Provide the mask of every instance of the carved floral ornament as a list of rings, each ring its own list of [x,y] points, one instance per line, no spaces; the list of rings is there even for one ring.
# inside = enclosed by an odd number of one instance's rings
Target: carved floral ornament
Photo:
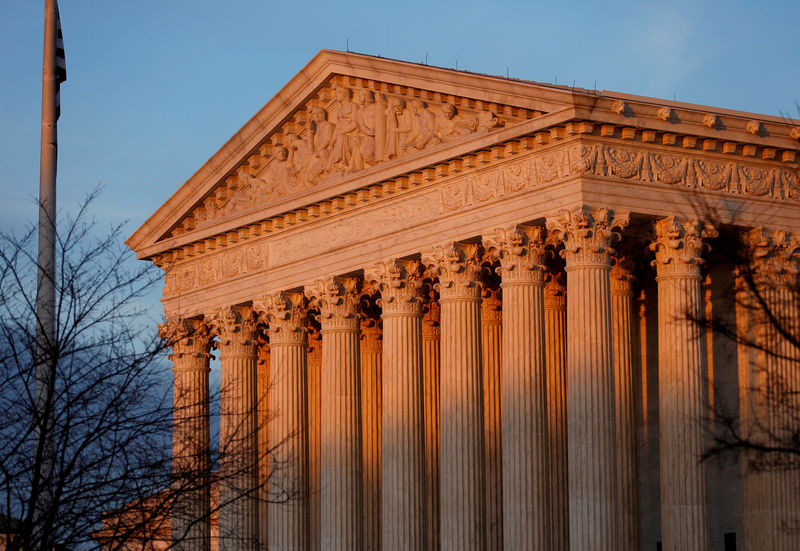
[[[800,175],[797,169],[773,166],[745,164],[713,158],[700,158],[663,151],[651,151],[601,144],[571,144],[565,147],[550,149],[495,169],[456,178],[443,184],[441,192],[442,211],[451,211],[494,200],[498,198],[541,188],[575,176],[588,175],[617,178],[691,189],[704,190],[753,197],[764,197],[800,201]],[[765,158],[774,158],[776,152],[764,150]]]
[[[484,247],[488,250],[491,257],[500,261],[501,265],[498,269],[503,285],[518,281],[523,282],[532,281],[543,282],[544,264],[548,251],[545,250],[545,229],[539,226],[531,226],[515,225],[508,228],[499,228],[492,234],[483,237]]]
[[[573,210],[561,210],[557,216],[547,218],[546,225],[553,238],[564,243],[564,248],[560,253],[567,261],[567,269],[577,266],[584,265],[610,266],[610,258],[615,252],[611,245],[620,238],[620,234],[614,230],[620,230],[628,225],[629,218],[627,213],[613,214],[607,209],[601,208],[591,211],[583,206]]]
[[[566,308],[567,292],[564,276],[562,272],[550,272],[546,274],[546,282],[544,288],[544,305],[546,309],[562,310]]]
[[[258,318],[252,307],[222,307],[216,309],[205,317],[215,333],[219,338],[218,347],[223,355],[255,355],[257,346]]]
[[[262,312],[262,319],[268,324],[270,341],[271,345],[287,343],[304,343],[306,338],[306,330],[304,326],[307,312],[307,300],[302,293],[282,291],[272,294],[253,302],[253,309],[258,312]]]
[[[448,242],[422,254],[422,263],[428,266],[432,275],[438,277],[438,282],[435,286],[440,294],[440,301],[455,298],[480,298],[480,278],[482,258],[480,245],[472,243]]]
[[[381,262],[369,269],[365,270],[365,279],[381,296],[378,303],[381,307],[384,315],[399,314],[420,314],[423,300],[421,294],[423,286],[422,268],[420,262],[416,260],[398,260],[394,259],[387,262]]]
[[[498,106],[504,115],[497,114],[491,108],[470,106],[472,101],[460,98],[424,100],[407,93],[373,90],[368,88],[347,86],[337,81],[328,89],[320,92],[320,98],[332,97],[332,101],[314,100],[271,136],[270,143],[266,143],[208,196],[192,214],[193,224],[201,225],[210,220],[241,210],[268,203],[280,197],[317,187],[329,177],[352,174],[381,163],[415,154],[431,146],[448,142],[465,136],[481,134],[510,123],[523,122],[528,115],[520,110]]]
[[[669,217],[655,222],[656,240],[650,244],[650,249],[655,252],[655,260],[650,263],[657,268],[658,277],[673,275],[684,277],[700,277],[700,268],[703,263],[702,254],[711,248],[703,239],[716,237],[718,233],[716,229],[708,223],[698,220],[682,220],[675,217]]]
[[[356,330],[359,326],[358,308],[361,292],[361,283],[359,278],[334,276],[325,280],[318,280],[304,289],[304,293],[309,299],[309,308],[319,308],[320,312],[319,319],[323,331],[330,330]]]
[[[768,231],[763,228],[756,228],[743,234],[743,242],[749,262],[747,267],[752,273],[755,283],[779,286],[788,286],[796,284],[798,272],[798,253],[800,253],[800,240],[789,232],[783,231]]]
[[[171,359],[188,358],[209,358],[212,335],[208,325],[201,320],[180,318],[175,316],[168,316],[164,324],[158,324],[158,336],[167,341],[168,345],[172,347],[173,353],[170,357]]]

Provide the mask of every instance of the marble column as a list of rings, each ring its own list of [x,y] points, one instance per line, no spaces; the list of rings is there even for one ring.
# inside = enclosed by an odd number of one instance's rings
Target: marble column
[[[639,549],[638,532],[639,523],[638,506],[637,453],[634,395],[635,391],[635,365],[633,347],[633,288],[632,263],[629,257],[619,256],[613,259],[610,284],[611,295],[614,377],[615,393],[617,473],[618,493],[617,502],[619,509],[619,551],[635,551]]]
[[[702,309],[701,282],[701,255],[707,246],[701,239],[716,234],[699,221],[684,221],[670,217],[656,222],[656,240],[650,245],[656,257],[658,292],[659,419],[662,542],[664,551],[701,551],[709,548],[705,466],[700,460],[705,448],[704,420],[708,417],[706,392],[707,360],[704,329],[700,320]]]
[[[210,483],[209,375],[210,337],[208,327],[198,320],[170,319],[159,327],[159,335],[171,344],[174,381],[173,412],[173,489],[176,493],[175,503],[171,512],[172,522],[172,539],[175,549],[186,551],[210,551],[211,540],[210,527],[211,506]]]
[[[221,374],[220,424],[219,509],[219,551],[240,550],[256,550],[258,546],[258,502],[257,495],[258,473],[257,450],[257,402],[256,379],[257,361],[256,318],[251,308],[244,307],[222,308],[213,315],[212,322],[219,338]]]
[[[269,439],[270,411],[269,397],[270,379],[270,351],[267,336],[262,332],[258,339],[258,356],[256,381],[257,395],[257,435],[258,457],[258,518],[259,550],[268,550],[269,533],[268,512],[270,498],[269,493],[269,480],[270,476],[269,455],[270,444]]]
[[[425,468],[422,377],[422,301],[420,296],[422,281],[419,261],[394,260],[379,264],[365,272],[365,279],[373,283],[380,292],[381,317],[383,325],[383,397],[381,423],[382,441],[381,543],[384,549],[422,551],[424,547],[425,527]]]
[[[335,277],[319,282],[305,290],[320,311],[320,319],[323,344],[322,356],[321,437],[320,462],[320,513],[321,550],[326,551],[361,551],[363,546],[362,469],[362,450],[360,384],[359,320],[357,314],[360,290],[359,280],[351,277]]]
[[[423,308],[422,335],[423,399],[425,446],[425,480],[426,532],[425,547],[426,551],[439,551],[439,540],[439,395],[440,379],[439,375],[440,357],[440,305],[432,292]]]
[[[309,449],[309,515],[310,551],[319,551],[321,542],[320,537],[320,453],[321,394],[321,378],[322,344],[320,331],[313,327],[309,327],[308,337],[307,362]]]
[[[569,510],[570,549],[589,549],[607,551],[618,550],[618,517],[616,485],[615,423],[610,292],[610,255],[614,252],[611,246],[618,235],[613,230],[627,225],[627,215],[613,217],[609,211],[602,208],[591,211],[585,208],[578,208],[547,219],[547,228],[565,245],[561,255],[566,259],[567,286],[570,297],[567,306],[567,344],[567,395]]]
[[[381,452],[382,446],[381,423],[382,400],[381,393],[381,375],[382,349],[380,320],[371,318],[363,318],[361,322],[361,381],[363,490],[364,526],[364,551],[375,551],[381,548]]]
[[[746,297],[747,304],[737,303],[737,314],[745,316],[752,331],[739,333],[745,341],[738,352],[755,361],[745,363],[740,384],[743,398],[740,413],[745,439],[775,447],[792,447],[791,438],[798,433],[797,416],[798,407],[797,394],[800,387],[797,374],[798,350],[783,333],[796,337],[798,333],[797,274],[796,253],[800,244],[785,232],[771,232],[758,228],[747,233],[744,239],[750,262],[738,280],[740,297]],[[800,548],[800,516],[797,501],[797,490],[800,486],[800,472],[780,462],[786,457],[750,450],[743,455],[743,550],[770,549],[785,551]]]
[[[307,374],[306,356],[307,342],[305,323],[307,309],[305,296],[297,292],[281,292],[254,303],[254,307],[264,310],[268,325],[268,332],[270,344],[270,395],[271,415],[269,435],[270,493],[271,501],[268,506],[269,550],[291,550],[304,551],[309,548],[308,471],[308,437]]]
[[[482,368],[484,422],[485,507],[486,519],[486,551],[501,551],[503,547],[503,467],[502,463],[501,426],[501,374],[502,306],[499,289],[484,288],[482,289],[481,318]]]
[[[483,420],[480,323],[480,286],[478,280],[481,267],[479,245],[470,243],[452,243],[423,254],[423,262],[438,276],[441,312],[440,403],[440,544],[443,551],[483,550],[485,543],[485,499],[483,445]]]
[[[548,418],[546,394],[547,384],[545,367],[544,272],[544,228],[516,225],[484,238],[484,246],[500,259],[503,297],[502,312],[502,442],[503,542],[509,549],[551,550],[549,516],[551,509],[548,470]]]
[[[563,272],[547,273],[547,282],[544,288],[545,348],[547,380],[548,454],[548,475],[550,482],[550,544],[553,551],[567,551],[569,547],[569,497],[567,454],[568,445],[567,438],[566,365],[566,290]]]

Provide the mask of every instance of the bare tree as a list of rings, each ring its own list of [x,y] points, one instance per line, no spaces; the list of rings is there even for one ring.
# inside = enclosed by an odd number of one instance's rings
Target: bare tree
[[[89,537],[102,512],[153,494],[169,486],[169,447],[172,411],[168,373],[162,367],[164,345],[155,333],[155,324],[143,318],[143,299],[158,279],[157,271],[144,263],[132,267],[120,240],[120,225],[101,235],[87,212],[96,192],[85,199],[74,217],[68,217],[58,230],[56,291],[57,332],[55,340],[46,342],[37,361],[36,277],[37,273],[35,227],[19,237],[9,233],[0,234],[0,337],[4,349],[0,366],[0,513],[18,520],[6,546],[10,549],[32,549],[33,542],[41,542],[42,548],[51,549],[57,544],[71,549],[90,543]],[[49,366],[50,388],[44,411],[36,405],[34,365],[38,360]],[[43,493],[47,493],[49,506],[40,511],[35,505]]]
[[[787,232],[757,228],[736,236],[730,235],[717,246],[734,267],[736,279],[735,300],[735,322],[720,318],[705,321],[711,331],[736,343],[739,368],[740,397],[738,404],[718,402],[713,410],[712,443],[704,455],[705,459],[732,454],[741,455],[745,468],[751,471],[800,470],[800,332],[800,322],[797,318],[800,290],[798,279],[798,256],[800,252],[800,239]]]

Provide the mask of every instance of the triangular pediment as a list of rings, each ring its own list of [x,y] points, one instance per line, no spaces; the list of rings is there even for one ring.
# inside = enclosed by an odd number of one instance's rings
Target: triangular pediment
[[[236,226],[240,218],[252,220],[255,213],[272,214],[310,197],[316,198],[327,189],[340,188],[343,182],[401,165],[456,144],[497,132],[567,106],[570,102],[562,90],[532,91],[529,83],[347,53],[322,51],[194,175],[127,241],[140,257],[150,256],[160,242],[167,246],[191,234],[206,234]]]

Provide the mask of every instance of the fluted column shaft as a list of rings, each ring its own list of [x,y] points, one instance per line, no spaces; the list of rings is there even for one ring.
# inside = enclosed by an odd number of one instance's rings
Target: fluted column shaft
[[[270,496],[272,500],[268,507],[269,550],[306,551],[309,547],[308,472],[308,439],[307,376],[306,355],[307,343],[306,332],[304,328],[306,313],[305,299],[302,294],[285,292],[269,296],[253,305],[262,308],[269,325],[270,355],[270,383],[271,424],[269,433],[270,465]]]
[[[698,222],[681,222],[672,217],[656,222],[657,240],[650,246],[656,253],[658,291],[659,357],[659,419],[662,540],[664,551],[704,551],[709,547],[705,465],[699,461],[705,449],[703,420],[707,418],[705,387],[707,372],[704,331],[700,322],[702,307],[700,257],[705,247],[702,238],[713,234]]]
[[[362,456],[363,474],[364,542],[364,551],[373,551],[381,548],[381,452],[382,446],[381,423],[382,402],[381,389],[382,379],[381,374],[382,353],[381,332],[378,320],[372,319],[361,319],[361,393],[362,415],[362,437],[363,451]]]
[[[321,373],[322,345],[321,336],[318,331],[312,331],[308,336],[309,346],[307,350],[308,416],[309,438],[309,515],[310,551],[320,551],[320,499],[321,495],[320,478],[320,452],[321,394]]]
[[[420,295],[422,280],[419,261],[392,261],[377,264],[373,269],[365,271],[365,278],[373,282],[381,293],[383,332],[383,395],[381,425],[382,443],[381,543],[384,549],[422,551],[425,540],[425,466],[422,379],[422,312]]]
[[[611,272],[611,295],[614,377],[615,393],[617,470],[619,518],[619,539],[620,551],[634,551],[639,549],[638,534],[638,491],[635,412],[634,393],[635,389],[632,320],[633,279],[629,260],[624,258],[616,257]]]
[[[269,435],[270,406],[269,402],[270,376],[270,356],[269,347],[265,334],[259,339],[257,372],[257,425],[258,467],[258,517],[259,551],[268,549],[268,535],[269,531],[268,514],[270,497],[269,492],[269,480],[270,476],[269,453],[270,444]]]
[[[549,274],[544,293],[545,339],[547,383],[548,451],[548,477],[550,481],[550,497],[551,501],[550,518],[550,544],[553,551],[565,551],[569,549],[569,500],[567,453],[568,444],[567,437],[566,368],[566,290],[563,279],[563,273]]]
[[[321,550],[326,551],[361,551],[363,547],[362,470],[362,440],[361,429],[359,323],[356,313],[358,301],[358,281],[353,278],[337,278],[318,283],[305,291],[314,298],[320,309],[320,319],[323,344],[322,357],[321,438],[320,463],[321,507]]]
[[[425,551],[439,551],[439,499],[439,401],[440,379],[439,375],[440,355],[440,305],[431,297],[425,308],[422,326],[423,401],[425,444],[425,476],[426,532]]]
[[[501,400],[502,323],[501,303],[498,290],[484,289],[481,307],[481,340],[483,372],[484,442],[485,481],[486,505],[486,551],[501,551],[503,547],[503,473],[501,436],[502,430]]]
[[[587,549],[612,551],[618,549],[618,510],[616,504],[616,485],[615,424],[610,291],[609,279],[611,246],[617,235],[612,230],[627,224],[627,217],[612,218],[604,208],[591,212],[584,209],[562,212],[558,218],[547,219],[547,225],[564,243],[565,249],[562,253],[566,260],[567,286],[570,298],[567,305],[567,344],[567,381],[570,548],[577,550]]]
[[[440,519],[441,549],[448,551],[483,550],[485,543],[485,496],[483,450],[483,420],[480,323],[480,289],[477,280],[481,265],[476,244],[454,244],[438,248],[430,254],[423,254],[423,260],[438,275],[441,313],[440,416]]]
[[[785,232],[768,232],[760,227],[745,234],[745,245],[750,249],[749,283],[742,276],[737,281],[740,301],[737,305],[737,320],[741,338],[747,343],[739,346],[742,402],[741,406],[742,428],[747,439],[769,446],[782,447],[797,431],[796,413],[798,409],[797,394],[799,387],[797,374],[798,350],[781,332],[796,336],[798,320],[796,255],[799,244]],[[768,464],[770,457],[755,451],[746,451],[743,463],[743,502],[744,550],[772,549],[782,551],[800,548],[800,516],[796,496],[800,481],[800,473],[777,462],[776,467]]]
[[[210,336],[207,327],[199,322],[184,320],[170,320],[159,328],[160,335],[171,343],[173,353],[170,357],[173,363],[174,384],[173,409],[173,488],[176,493],[176,500],[172,512],[172,539],[176,549],[184,551],[210,551],[210,454],[209,403],[209,355]]]
[[[257,402],[256,375],[257,365],[256,320],[251,309],[247,308],[221,309],[213,319],[219,338],[221,374],[220,425],[219,510],[219,545],[221,551],[236,550],[256,550],[258,546],[258,519]]]
[[[548,470],[548,427],[544,341],[545,333],[543,291],[544,229],[539,227],[514,226],[484,238],[484,244],[500,260],[503,298],[502,309],[502,478],[503,500],[503,543],[507,548],[549,551],[551,547],[549,516],[551,509]]]

